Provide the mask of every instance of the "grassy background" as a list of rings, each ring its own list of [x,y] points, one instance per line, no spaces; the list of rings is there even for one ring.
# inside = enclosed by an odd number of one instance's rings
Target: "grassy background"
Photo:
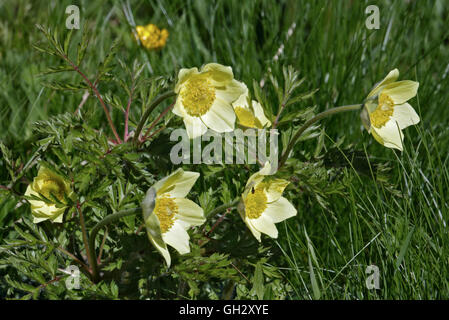
[[[337,195],[329,197],[329,210],[323,210],[314,200],[300,194],[295,202],[298,208],[298,216],[278,225],[281,233],[276,243],[285,254],[276,261],[294,290],[288,298],[299,299],[319,298],[334,299],[428,299],[449,297],[449,242],[447,223],[449,216],[449,130],[449,90],[449,40],[448,36],[449,8],[446,1],[287,1],[129,1],[136,24],[154,23],[169,30],[169,41],[163,51],[146,53],[136,45],[119,1],[0,1],[0,139],[16,153],[26,157],[30,149],[31,123],[65,111],[75,112],[84,92],[61,94],[41,86],[37,73],[56,63],[56,58],[45,56],[32,48],[32,44],[42,40],[42,36],[35,27],[36,23],[59,28],[65,24],[67,5],[76,4],[81,8],[81,24],[88,23],[93,37],[83,68],[92,77],[98,62],[104,57],[112,41],[120,37],[123,45],[118,57],[129,62],[136,57],[150,64],[144,71],[146,76],[175,75],[179,68],[197,66],[213,61],[232,66],[236,77],[251,86],[253,79],[261,81],[270,67],[275,75],[279,75],[282,65],[293,65],[307,79],[302,89],[319,88],[319,92],[307,104],[291,106],[296,109],[314,104],[321,110],[344,104],[360,103],[372,86],[394,68],[401,70],[400,78],[420,81],[418,96],[411,101],[421,118],[420,125],[406,129],[405,151],[401,153],[382,147],[362,129],[358,114],[352,113],[338,115],[326,121],[327,144],[345,137],[344,146],[351,144],[371,161],[381,161],[392,167],[387,176],[389,184],[378,184],[370,175],[362,176],[350,168],[346,169],[342,184],[350,196],[348,200]],[[24,208],[13,209],[16,203],[6,197],[0,197],[0,224],[6,225],[25,212]],[[368,30],[365,26],[365,7],[374,3],[380,8],[380,30]],[[378,266],[380,273],[380,290],[367,290],[365,268],[372,264]],[[104,114],[97,104],[97,112],[89,121],[93,127],[106,126]],[[0,159],[0,183],[6,182],[7,176]],[[272,59],[281,44],[285,47],[277,63]],[[300,145],[303,150],[314,150],[314,141]],[[287,29],[296,22],[293,34],[286,42]],[[116,123],[122,123],[120,112],[114,112]],[[87,105],[96,105],[95,99],[89,99]],[[74,73],[63,77],[78,79]],[[274,95],[267,91],[274,105]]]

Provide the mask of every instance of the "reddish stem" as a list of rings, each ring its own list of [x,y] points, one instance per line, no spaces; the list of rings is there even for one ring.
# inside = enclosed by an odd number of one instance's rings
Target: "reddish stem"
[[[109,111],[98,90],[96,87],[79,68],[79,67],[72,62],[66,55],[63,55],[64,59],[71,65],[73,69],[81,75],[85,81],[93,91],[99,100],[105,112],[107,119],[117,141],[120,143],[122,142],[117,132],[110,116],[110,115]]]
[[[144,142],[147,138],[147,137],[150,132],[154,127],[160,120],[161,119],[172,109],[175,103],[173,103],[167,107],[152,123],[146,132],[144,136],[141,141],[142,142]]]
[[[225,217],[231,210],[231,208],[228,208],[224,214],[219,218],[211,228],[211,229],[206,235],[207,238],[210,238],[211,233],[215,230],[218,225],[223,221]]]
[[[285,103],[283,103],[280,108],[275,120],[273,124],[272,129],[275,129],[276,128],[280,118],[280,116],[282,112],[285,107]]]

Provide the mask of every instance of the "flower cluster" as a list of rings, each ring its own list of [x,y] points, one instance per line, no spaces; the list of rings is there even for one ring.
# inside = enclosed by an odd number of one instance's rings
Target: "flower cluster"
[[[263,106],[250,98],[249,90],[245,84],[236,80],[231,67],[215,63],[210,63],[200,68],[180,69],[174,91],[177,96],[174,104],[173,113],[183,118],[188,135],[192,139],[203,135],[208,128],[220,132],[233,132],[236,120],[244,127],[263,129],[271,126],[271,121],[265,115]],[[167,244],[182,254],[190,252],[188,229],[193,226],[199,226],[206,222],[203,209],[196,203],[186,198],[201,174],[178,169],[171,174],[154,184],[147,192],[141,205],[144,222],[149,240],[162,255],[169,267],[171,263],[171,259]],[[388,148],[403,149],[403,129],[421,120],[411,105],[406,102],[417,94],[419,83],[410,80],[396,81],[399,75],[398,69],[394,69],[379,83],[369,93],[363,104],[357,105],[351,110],[358,110],[362,107],[361,118],[366,129],[379,142]],[[237,209],[242,219],[255,238],[260,242],[262,233],[274,238],[279,235],[275,224],[297,215],[297,209],[282,195],[289,184],[287,180],[277,178],[273,175],[270,163],[266,162],[261,170],[250,176],[238,202]],[[29,186],[25,194],[30,203],[35,223],[47,220],[61,223],[69,199],[74,197],[69,181],[42,165],[37,176]],[[147,48],[157,48],[164,45],[168,35],[166,30],[161,31],[155,26],[151,24],[145,27],[136,27],[142,42]]]
[[[155,24],[149,24],[145,26],[136,26],[136,31],[139,39],[143,46],[148,49],[153,50],[157,50],[163,48],[166,44],[169,34],[169,32],[165,29],[159,29]]]

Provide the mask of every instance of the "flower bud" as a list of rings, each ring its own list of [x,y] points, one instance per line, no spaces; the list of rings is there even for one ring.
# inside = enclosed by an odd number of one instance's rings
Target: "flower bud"
[[[70,181],[62,177],[58,174],[43,166],[41,166],[37,175],[27,189],[24,196],[35,196],[44,200],[40,200],[28,199],[31,206],[32,214],[34,218],[33,222],[38,223],[47,219],[57,223],[61,223],[63,219],[63,213],[67,207],[67,203],[66,199],[74,196],[73,192],[70,187]]]

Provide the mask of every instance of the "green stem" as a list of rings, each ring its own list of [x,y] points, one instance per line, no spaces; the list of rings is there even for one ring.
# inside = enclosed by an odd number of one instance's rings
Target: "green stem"
[[[314,117],[305,122],[303,126],[298,130],[288,145],[281,157],[279,167],[280,169],[284,165],[288,157],[289,153],[290,153],[299,137],[313,124],[318,121],[331,115],[342,112],[360,110],[363,104],[353,104],[355,105],[350,105],[337,107],[330,109],[318,114]]]
[[[146,110],[142,117],[141,118],[134,134],[134,140],[133,138],[134,143],[137,143],[141,132],[145,123],[153,110],[163,101],[166,99],[176,95],[176,93],[172,91],[168,91],[168,92],[162,94],[157,97]]]
[[[79,219],[81,227],[82,232],[83,242],[85,247],[86,253],[87,258],[88,258],[89,265],[92,266],[93,262],[92,260],[92,256],[90,252],[88,242],[89,242],[86,229],[85,224],[84,216],[82,212],[80,203],[78,202],[76,206],[79,215]]]
[[[99,279],[99,273],[96,254],[95,249],[95,239],[100,229],[105,226],[123,217],[133,215],[141,212],[142,208],[134,208],[132,209],[124,210],[114,214],[109,215],[95,225],[91,231],[89,237],[89,251],[92,257],[90,260],[92,260],[92,266],[91,264],[93,280],[96,283]]]
[[[222,212],[227,209],[236,205],[237,205],[240,200],[240,198],[238,198],[229,203],[221,205],[218,207],[209,212],[206,216],[209,217],[211,217],[221,212]]]

